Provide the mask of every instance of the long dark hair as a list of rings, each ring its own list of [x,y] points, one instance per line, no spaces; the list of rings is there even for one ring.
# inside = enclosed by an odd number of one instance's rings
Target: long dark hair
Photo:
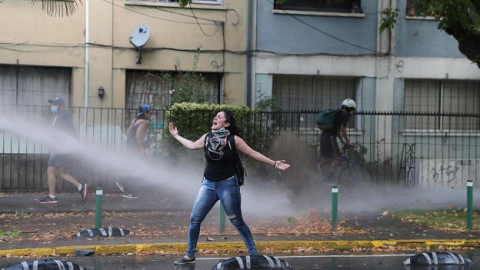
[[[224,112],[226,120],[230,125],[227,127],[225,128],[230,131],[230,133],[234,135],[241,136],[241,132],[237,125],[236,126],[236,121],[234,116],[232,112],[228,110],[222,110],[219,112]]]

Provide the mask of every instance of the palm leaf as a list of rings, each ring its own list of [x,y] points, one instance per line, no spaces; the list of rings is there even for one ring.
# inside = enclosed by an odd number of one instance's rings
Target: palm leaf
[[[41,0],[42,4],[42,10],[46,11],[47,14],[51,16],[69,16],[73,14],[78,6],[78,3],[82,4],[82,0]],[[40,0],[32,0],[32,4],[34,4]]]

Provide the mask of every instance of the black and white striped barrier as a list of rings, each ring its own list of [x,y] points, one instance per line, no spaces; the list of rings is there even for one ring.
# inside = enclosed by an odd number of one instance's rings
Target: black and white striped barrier
[[[7,267],[1,270],[87,270],[84,268],[74,263],[63,261],[58,260],[46,259],[47,260],[24,261],[18,264],[12,265]]]
[[[263,269],[273,269],[280,270],[289,269],[293,269],[291,265],[287,262],[281,259],[272,256],[262,255],[251,255],[249,256],[242,256],[234,257],[220,261],[212,270],[227,270],[250,269],[254,269],[258,270]]]
[[[125,236],[130,234],[130,230],[122,229],[123,228],[109,227],[104,227],[102,228],[92,228],[79,232],[75,235],[73,236],[78,237],[110,237]]]
[[[411,256],[411,257],[404,261],[404,265],[420,266],[435,265],[470,265],[472,260],[465,258],[461,255],[455,253],[447,252],[426,252]]]

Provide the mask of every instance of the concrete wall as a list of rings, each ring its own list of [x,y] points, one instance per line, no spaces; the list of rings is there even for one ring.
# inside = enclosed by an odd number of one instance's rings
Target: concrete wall
[[[348,55],[371,54],[376,52],[376,42],[377,38],[376,23],[377,1],[362,1],[362,5],[363,13],[352,14],[313,13],[277,10],[273,10],[272,1],[257,1],[257,49],[261,51],[272,51],[278,53],[307,54],[331,54]]]

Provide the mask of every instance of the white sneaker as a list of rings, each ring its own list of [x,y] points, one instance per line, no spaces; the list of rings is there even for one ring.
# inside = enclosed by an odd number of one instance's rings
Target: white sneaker
[[[138,198],[138,197],[131,194],[125,193],[123,193],[123,197],[126,198],[131,199]]]

